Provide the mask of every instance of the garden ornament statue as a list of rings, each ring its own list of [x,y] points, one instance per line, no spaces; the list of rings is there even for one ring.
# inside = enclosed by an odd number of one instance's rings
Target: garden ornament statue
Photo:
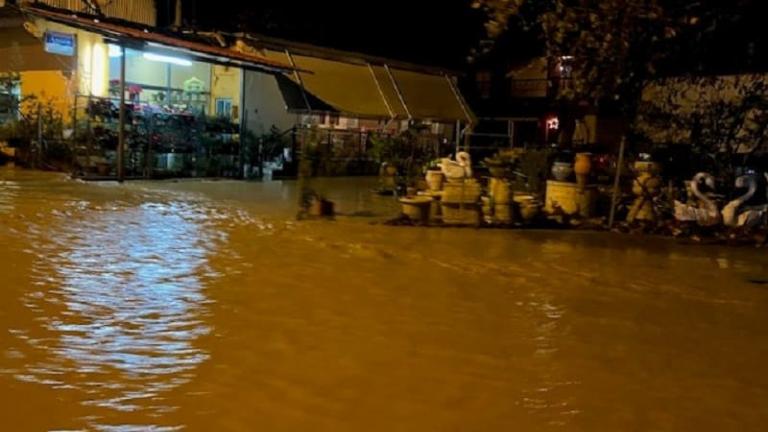
[[[739,213],[740,208],[747,202],[752,199],[757,191],[757,181],[755,177],[750,175],[746,175],[737,178],[735,185],[738,189],[748,188],[745,194],[726,205],[722,211],[723,222],[726,226],[750,229],[755,227],[763,223],[768,209],[768,205],[746,208]]]
[[[674,213],[676,221],[685,222],[694,222],[701,226],[713,226],[719,224],[722,219],[721,214],[715,202],[699,190],[699,186],[702,182],[711,189],[715,188],[715,178],[710,174],[701,172],[697,174],[690,183],[690,188],[694,196],[702,203],[702,208],[692,203],[683,203],[675,200],[674,205]]]
[[[471,156],[466,152],[459,152],[456,156],[456,161],[449,158],[445,158],[441,160],[440,167],[445,177],[449,181],[460,181],[472,177]]]
[[[659,168],[658,164],[649,162],[636,162],[635,169],[637,176],[633,183],[632,191],[637,197],[629,211],[627,221],[631,223],[635,221],[656,221],[657,215],[654,206],[655,199],[661,194],[661,177],[658,176]]]

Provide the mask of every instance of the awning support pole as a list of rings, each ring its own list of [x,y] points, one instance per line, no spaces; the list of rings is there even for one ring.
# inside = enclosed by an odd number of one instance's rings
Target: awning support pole
[[[300,86],[301,92],[309,114],[311,116],[313,115],[312,108],[310,104],[308,96],[307,96],[303,79],[300,74],[296,67],[296,64],[292,55],[288,49],[286,49],[285,53],[291,65],[294,70],[294,74],[296,79]]]
[[[443,74],[446,80],[462,110],[465,116],[468,123],[468,128],[472,126],[473,121],[473,117],[470,112],[464,100],[459,91],[456,87],[454,82],[448,74]]]
[[[462,136],[461,121],[457,119],[455,126],[455,138],[456,152],[456,156],[461,150],[461,142]]]
[[[413,120],[413,117],[407,105],[399,85],[395,79],[388,65],[385,64],[384,67],[392,83],[400,101],[404,108],[408,117],[408,121]]]
[[[238,119],[240,127],[239,154],[239,175],[243,175],[243,179],[247,179],[247,174],[245,171],[246,160],[245,162],[245,148],[244,144],[247,144],[246,139],[248,128],[248,116],[246,94],[246,70],[240,67],[240,104],[239,117]]]
[[[121,44],[120,71],[120,90],[119,121],[118,138],[117,161],[117,176],[118,182],[123,182],[125,178],[125,163],[124,159],[125,147],[125,141],[126,105],[125,101],[126,81],[126,53],[125,47]]]
[[[620,184],[624,159],[626,143],[626,139],[624,136],[620,142],[620,146],[618,160],[614,182],[612,193],[610,213],[609,216],[608,229],[612,229],[615,221],[616,207],[619,200],[620,188]]]
[[[376,75],[372,65],[368,62],[368,67],[370,71],[379,93],[381,97],[390,116],[390,119],[394,119],[396,116],[388,100],[387,100],[382,87]]]
[[[309,165],[309,161],[307,160],[306,141],[303,137],[300,143],[299,152],[299,157],[296,158],[298,167],[297,177],[298,183],[298,206],[297,219],[300,220],[306,215],[307,210],[306,206],[308,203],[304,201],[313,193],[309,187],[307,177],[311,175],[311,170],[308,174],[305,171]],[[301,92],[311,120],[313,115],[313,111],[306,93],[304,83],[302,78],[296,67],[296,65],[292,55],[287,48],[285,52],[289,60],[291,65],[294,69],[295,76],[300,86]]]

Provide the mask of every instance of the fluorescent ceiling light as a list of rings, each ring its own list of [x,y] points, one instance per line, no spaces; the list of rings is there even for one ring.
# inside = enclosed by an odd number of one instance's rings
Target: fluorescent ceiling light
[[[168,63],[181,66],[192,66],[192,62],[186,59],[147,52],[142,55],[146,60]]]
[[[108,47],[108,55],[110,58],[114,58],[121,57],[122,55],[122,51],[121,47],[117,45],[109,44]]]

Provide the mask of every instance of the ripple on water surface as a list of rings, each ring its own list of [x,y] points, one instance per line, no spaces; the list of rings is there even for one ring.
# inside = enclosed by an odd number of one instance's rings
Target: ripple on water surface
[[[208,302],[202,290],[205,280],[216,276],[207,265],[208,256],[214,250],[217,239],[209,235],[205,226],[210,212],[198,205],[180,202],[132,204],[119,204],[105,211],[79,213],[77,217],[57,221],[55,231],[41,232],[34,249],[37,256],[32,271],[36,289],[28,293],[24,301],[29,309],[39,314],[37,320],[44,330],[42,340],[28,335],[22,338],[39,349],[45,346],[49,355],[37,363],[29,364],[15,376],[20,380],[84,393],[83,404],[118,412],[139,412],[151,417],[175,408],[164,403],[164,393],[189,381],[194,375],[195,367],[208,359],[208,354],[194,343],[210,331],[205,321]],[[144,430],[130,427],[112,428],[102,425],[104,430]],[[17,329],[17,334],[26,335],[26,329]],[[97,426],[99,419],[90,419]]]

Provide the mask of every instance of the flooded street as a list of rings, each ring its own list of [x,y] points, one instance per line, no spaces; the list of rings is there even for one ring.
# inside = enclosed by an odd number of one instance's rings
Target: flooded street
[[[683,246],[664,240],[592,233],[396,228],[373,223],[396,213],[392,199],[374,196],[370,179],[327,179],[312,185],[337,203],[341,216],[334,221],[296,222],[296,183],[188,182],[84,184],[61,175],[0,168],[0,423],[8,431],[507,431],[511,430],[614,431],[763,431],[768,423],[768,261],[765,250]]]

